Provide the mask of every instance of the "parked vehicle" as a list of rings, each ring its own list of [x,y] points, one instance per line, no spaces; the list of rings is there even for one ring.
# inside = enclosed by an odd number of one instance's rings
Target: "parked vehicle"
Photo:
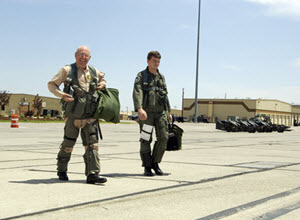
[[[172,119],[174,122],[178,121],[176,122],[182,123],[187,121],[187,118],[186,117],[178,116],[174,114],[172,115]]]
[[[208,119],[203,115],[201,115],[197,117],[197,122],[200,122],[209,123]],[[195,121],[193,117],[192,121],[194,122]]]
[[[226,121],[217,121],[216,125],[216,129],[223,130],[229,132],[235,132],[239,131],[239,126],[237,122],[229,120],[224,120]]]
[[[280,133],[284,132],[285,131],[290,131],[290,127],[289,126],[274,124],[271,122],[270,117],[263,115],[256,115],[255,117],[251,118],[249,119],[251,120],[242,120],[240,119],[236,116],[228,116],[227,120],[219,121],[216,122],[216,129],[221,130],[223,130],[229,132],[235,132],[240,131],[252,133],[259,132],[269,132],[276,131]]]

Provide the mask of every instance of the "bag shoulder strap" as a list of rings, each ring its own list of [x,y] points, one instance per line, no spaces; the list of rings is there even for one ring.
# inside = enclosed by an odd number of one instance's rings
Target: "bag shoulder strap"
[[[143,81],[143,83],[148,83],[148,79],[149,73],[148,75],[147,70],[144,70],[140,73],[142,73]],[[159,71],[157,72],[160,77],[164,82],[165,80],[165,79],[163,75],[163,73],[162,75]]]
[[[93,77],[97,77],[97,73],[95,67],[91,66],[93,65],[88,65],[89,69],[90,69],[93,76]]]
[[[70,70],[67,77],[65,85],[66,84],[68,86],[70,86],[72,80],[75,73],[76,71],[77,73],[77,68],[76,63],[74,63],[67,66],[70,66]],[[88,65],[89,69],[90,69],[93,76],[93,77],[97,77],[96,69],[91,65]]]
[[[74,75],[76,71],[77,73],[77,68],[76,63],[74,63],[66,66],[70,66],[70,70],[67,77],[64,88],[64,92],[67,93],[69,92],[70,86]]]
[[[164,78],[163,74],[161,74],[158,70],[158,73],[160,77],[164,82],[165,80],[165,76]]]
[[[148,74],[146,70],[145,70],[141,72],[143,80],[143,86],[146,85],[148,85]]]
[[[67,91],[70,86],[72,81],[75,74],[76,72],[77,74],[77,68],[76,63],[74,63],[67,66],[70,66],[70,70],[67,77],[65,84],[65,87]],[[96,70],[92,65],[88,65],[88,66],[91,71],[92,76],[97,79],[97,75]]]
[[[72,63],[74,64],[68,65],[71,67],[66,81],[68,85],[69,84],[70,84],[72,80],[75,73],[77,73],[77,68],[76,63]]]

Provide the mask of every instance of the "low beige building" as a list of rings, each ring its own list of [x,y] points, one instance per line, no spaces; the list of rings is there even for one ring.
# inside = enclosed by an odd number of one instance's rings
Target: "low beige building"
[[[283,124],[291,126],[295,123],[300,124],[300,105],[293,105],[279,100],[259,99],[198,99],[198,103],[197,108],[198,116],[203,115],[211,122],[215,122],[218,120],[227,120],[227,116],[237,116],[242,119],[249,119],[259,114],[265,114],[271,118],[272,123],[277,124]],[[0,115],[9,115],[16,113],[21,116],[26,114],[29,111],[33,111],[35,115],[37,111],[34,107],[34,100],[36,95],[24,94],[12,94],[8,104],[1,107]],[[61,116],[61,107],[59,98],[40,96],[43,101],[42,104],[41,116]],[[177,116],[181,116],[183,111],[183,117],[190,121],[194,118],[195,110],[195,99],[183,99],[183,110],[174,109],[170,110],[172,114],[176,114]],[[128,115],[136,115],[136,112],[128,111],[120,112],[120,114],[124,115],[124,119],[128,119]]]
[[[292,108],[292,116],[293,122],[296,122],[299,126],[300,124],[300,105],[293,105]]]
[[[24,94],[11,94],[11,96],[8,104],[4,106],[2,106],[1,111],[1,115],[10,115],[15,113],[19,115],[20,116],[24,116],[29,111],[33,111],[34,115],[35,114],[37,113],[37,109],[35,109],[34,104],[34,100],[36,95]],[[42,99],[42,103],[41,116],[60,116],[61,114],[61,110],[60,99],[58,98],[54,98],[42,96],[38,96]]]
[[[171,109],[171,112],[170,113],[177,116],[181,117],[182,115],[182,110],[176,109]]]
[[[259,99],[198,99],[197,109],[198,115],[204,115],[211,122],[215,122],[218,120],[227,120],[227,116],[237,116],[242,119],[249,119],[254,116],[260,114],[264,114],[270,117],[272,123],[277,124],[282,124],[286,125],[291,126],[296,116],[299,119],[300,108],[297,108],[298,114],[293,115],[292,110],[295,109],[291,104],[281,101],[277,100]],[[195,110],[195,99],[184,99],[184,109],[183,114],[188,120],[192,120],[194,118]]]

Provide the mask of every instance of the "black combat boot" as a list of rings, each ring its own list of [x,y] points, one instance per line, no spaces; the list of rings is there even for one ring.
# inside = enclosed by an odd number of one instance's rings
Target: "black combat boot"
[[[144,175],[147,176],[152,176],[154,175],[151,170],[152,165],[151,160],[151,152],[147,152],[149,153],[143,153],[139,154],[141,155],[142,162],[143,162],[142,166],[144,167]]]
[[[70,180],[69,179],[67,175],[67,172],[57,172],[57,176],[59,177],[59,180],[66,181]]]
[[[151,170],[151,168],[147,167],[145,167],[144,170],[144,175],[147,176],[153,176],[154,175]]]
[[[159,168],[158,163],[153,163],[153,168],[157,176],[158,175],[163,175],[163,171]]]
[[[99,177],[99,175],[97,174],[91,174],[89,175],[88,176],[86,182],[86,183],[91,184],[99,183],[103,183],[107,182],[107,179],[105,178]]]

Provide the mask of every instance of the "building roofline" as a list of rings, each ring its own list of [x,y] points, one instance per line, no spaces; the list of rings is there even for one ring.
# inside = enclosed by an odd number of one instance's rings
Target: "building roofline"
[[[293,105],[290,103],[279,100],[275,99],[260,99],[262,98],[254,99],[229,99],[213,98],[198,98],[198,100],[212,101],[216,100],[214,101],[273,101],[280,102],[286,104]],[[183,98],[186,100],[196,100],[193,98]]]
[[[11,95],[23,95],[34,96],[34,97],[37,95],[22,93],[11,93]],[[61,98],[55,97],[41,96],[40,95],[38,96],[42,98],[53,99],[59,99]]]

